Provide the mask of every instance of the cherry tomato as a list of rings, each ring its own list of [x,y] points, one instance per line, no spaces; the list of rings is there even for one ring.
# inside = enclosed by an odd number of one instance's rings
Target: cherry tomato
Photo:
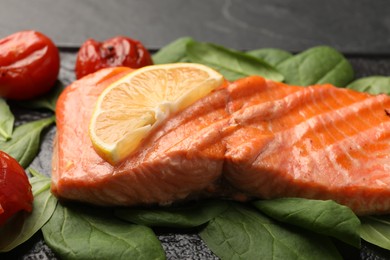
[[[150,54],[141,42],[124,36],[117,36],[101,43],[89,38],[81,47],[78,52],[75,70],[77,79],[103,68],[123,66],[133,68],[139,68],[144,66],[153,64],[153,62]]]
[[[48,37],[39,32],[33,31],[18,32],[0,40],[0,97],[17,100],[23,100],[35,98],[47,92],[53,87],[58,76],[60,65],[60,60],[58,48],[54,44]]]
[[[8,219],[16,213],[22,210],[30,212],[32,209],[33,196],[28,178],[22,166],[13,158],[4,152],[0,150],[0,226],[4,224],[6,221]]]

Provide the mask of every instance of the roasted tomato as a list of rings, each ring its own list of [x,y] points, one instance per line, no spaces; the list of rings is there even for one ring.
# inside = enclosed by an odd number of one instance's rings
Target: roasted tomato
[[[22,210],[30,212],[32,209],[33,196],[28,178],[24,170],[20,164],[13,158],[4,152],[0,151],[0,226],[4,224],[7,220],[16,213]]]
[[[20,100],[31,99],[41,95],[49,91],[54,85],[58,76],[60,65],[60,60],[58,48],[54,44],[48,37],[39,32],[33,31],[23,31],[11,35],[0,40],[0,97],[4,97],[9,99]]]
[[[144,66],[153,64],[153,62],[150,54],[141,42],[127,37],[118,36],[102,42],[98,42],[92,39],[88,39],[80,48],[77,57],[75,70],[77,79],[103,68],[123,66],[133,68],[139,68]]]

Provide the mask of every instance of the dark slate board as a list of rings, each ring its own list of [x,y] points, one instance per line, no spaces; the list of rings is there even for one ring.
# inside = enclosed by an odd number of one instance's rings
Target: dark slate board
[[[156,230],[156,233],[166,253],[167,259],[190,259],[197,260],[208,259],[213,260],[219,258],[209,250],[205,244],[195,232],[183,233],[183,231],[165,230]],[[38,232],[28,241],[11,252],[0,254],[0,259],[21,259],[30,260],[35,259],[46,260],[59,259],[51,249],[47,246],[43,240],[41,232]],[[390,57],[386,58],[357,56],[348,57],[354,68],[356,73],[356,78],[373,75],[390,75]],[[340,250],[344,259],[379,260],[390,259],[390,251],[385,250],[364,242],[360,251],[356,249],[336,241],[336,245]],[[52,144],[55,131],[54,125],[43,134],[41,150],[30,166],[49,176],[51,171],[51,162]],[[74,72],[75,52],[62,51],[61,56],[61,69],[59,79],[64,85],[68,85],[75,79]],[[16,115],[18,124],[29,121],[49,116],[51,112],[39,111],[31,111],[18,108],[14,108],[13,111]]]
[[[175,39],[184,36],[191,36],[200,41],[207,41],[224,45],[232,48],[245,50],[263,47],[276,47],[292,51],[300,51],[316,45],[330,45],[345,53],[363,53],[390,54],[390,0],[361,0],[357,1],[341,0],[314,1],[310,0],[203,0],[152,0],[136,1],[114,0],[109,1],[79,0],[54,1],[48,0],[36,0],[33,5],[30,0],[2,0],[0,12],[0,38],[20,30],[33,29],[41,31],[53,39],[58,46],[79,46],[89,37],[101,40],[121,34],[141,40],[148,48],[158,49]]]

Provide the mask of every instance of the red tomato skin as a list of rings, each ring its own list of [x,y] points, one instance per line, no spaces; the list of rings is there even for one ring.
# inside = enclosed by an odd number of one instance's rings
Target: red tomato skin
[[[28,178],[22,166],[13,158],[4,152],[0,150],[0,227],[11,217],[16,213],[22,210],[29,212],[32,210],[33,195],[31,190],[31,186],[29,182]]]
[[[138,68],[153,64],[151,56],[148,50],[144,47],[142,43],[128,37],[118,36],[109,39],[103,42],[98,42],[93,39],[88,39],[80,48],[77,55],[75,70],[76,78],[79,79],[88,74],[95,72],[100,69],[110,67],[117,67],[121,66],[133,68]]]
[[[42,95],[50,90],[54,85],[58,77],[60,66],[60,58],[58,49],[52,41],[48,37],[41,33],[36,31],[21,31],[0,40],[0,97],[16,100],[25,100],[34,98]]]

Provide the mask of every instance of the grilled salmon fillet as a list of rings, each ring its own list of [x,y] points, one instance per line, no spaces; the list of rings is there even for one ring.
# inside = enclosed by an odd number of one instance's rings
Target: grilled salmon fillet
[[[292,86],[266,80],[257,76],[250,77],[222,86],[184,110],[174,114],[151,133],[134,153],[121,163],[114,166],[103,160],[94,150],[88,135],[88,126],[95,103],[99,95],[110,83],[129,72],[127,68],[108,68],[75,82],[64,90],[57,103],[57,132],[53,155],[52,191],[59,198],[112,206],[117,205],[166,204],[201,194],[216,196],[236,190],[251,197],[259,198],[300,197],[319,199],[332,199],[351,208],[357,214],[369,214],[390,213],[390,97],[386,95],[375,96],[329,85],[318,85],[307,87]]]
[[[76,82],[66,88],[58,100],[56,109],[57,123],[57,134],[54,146],[52,177],[52,190],[54,194],[61,198],[83,201],[100,205],[130,205],[155,203],[164,204],[179,200],[213,187],[213,183],[221,176],[223,162],[224,146],[219,137],[209,136],[210,131],[205,131],[210,123],[226,118],[227,114],[225,110],[226,96],[223,92],[214,94],[222,98],[209,96],[204,99],[207,104],[199,103],[186,110],[182,116],[177,115],[155,131],[144,142],[136,153],[122,163],[114,166],[103,160],[94,150],[88,134],[88,126],[97,98],[104,88],[129,70],[116,69],[106,69]]]

